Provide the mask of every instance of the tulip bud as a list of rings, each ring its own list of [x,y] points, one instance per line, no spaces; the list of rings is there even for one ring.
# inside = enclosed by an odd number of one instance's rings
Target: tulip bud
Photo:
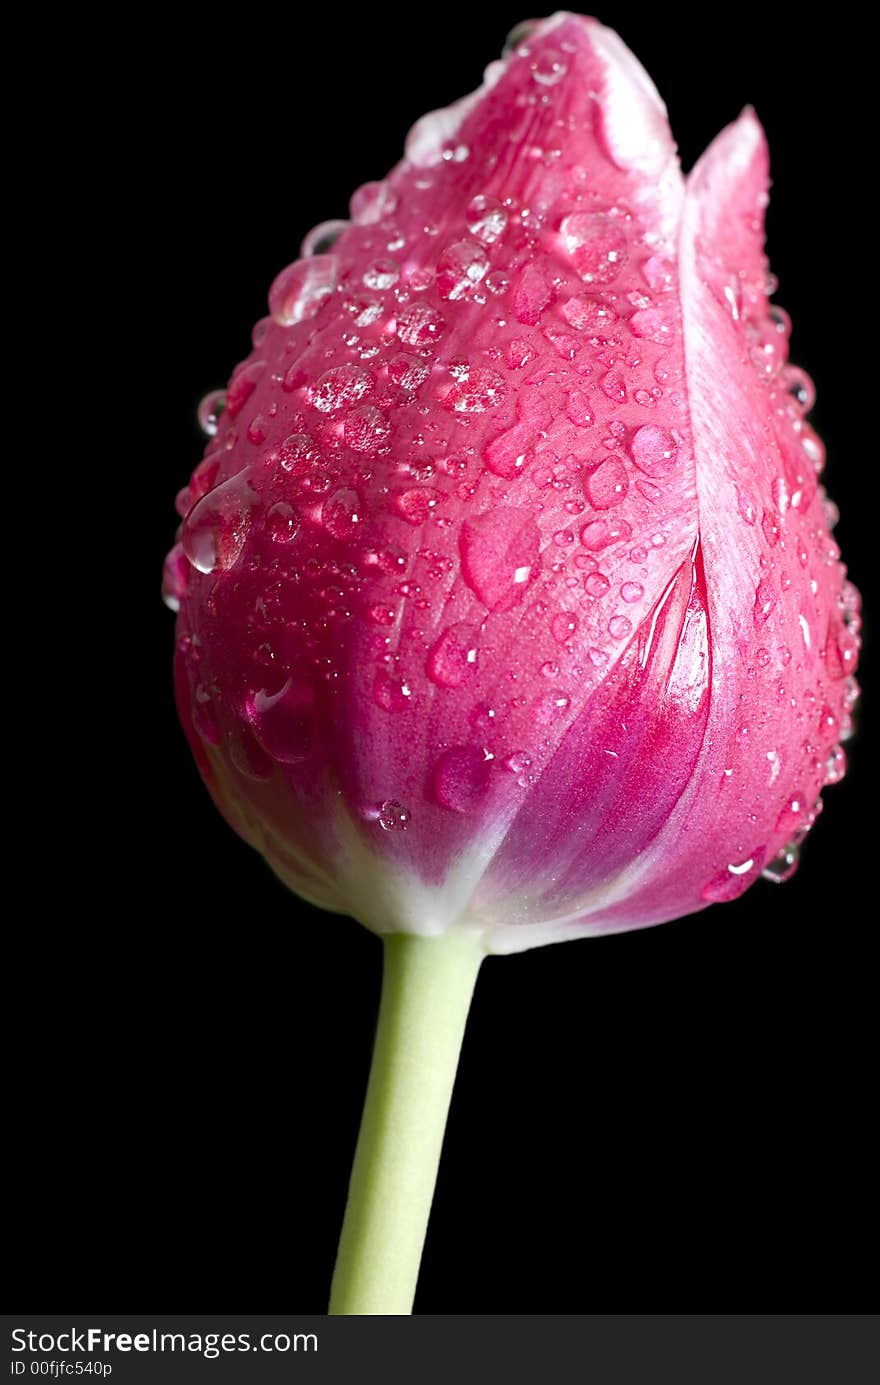
[[[618,37],[595,21],[564,13],[520,28],[477,92],[414,125],[401,164],[351,197],[351,221],[319,224],[274,282],[249,355],[200,410],[209,446],[177,504],[184,523],[165,566],[165,599],[179,612],[175,679],[180,715],[202,775],[223,815],[299,896],[386,935],[386,972],[374,1060],[330,1311],[408,1312],[470,993],[483,955],[659,923],[737,897],[762,875],[785,880],[829,784],[842,777],[858,647],[858,602],[830,533],[834,514],[819,482],[825,453],[807,420],[813,384],[787,360],[790,322],[769,300],[773,288],[762,246],[768,183],[767,142],[751,109],[720,134],[685,180],[657,90]]]
[[[845,583],[820,483],[823,447],[804,418],[814,395],[808,378],[787,363],[789,320],[770,304],[761,230],[768,186],[767,148],[751,110],[723,132],[684,181],[658,93],[616,36],[593,21],[561,14],[535,27],[469,98],[419,121],[389,178],[354,193],[350,223],[326,223],[307,236],[302,258],[277,275],[250,355],[201,410],[210,443],[179,503],[184,529],[166,567],[166,590],[179,609],[177,679],[180,714],[206,782],[225,816],[299,895],[381,932],[438,934],[457,926],[480,931],[492,952],[660,922],[739,895],[761,874],[787,874],[828,784],[840,777],[857,647],[857,594]]]

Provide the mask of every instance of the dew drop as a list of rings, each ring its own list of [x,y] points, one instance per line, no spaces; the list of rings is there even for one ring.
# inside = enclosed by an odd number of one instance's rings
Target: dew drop
[[[478,659],[477,634],[475,627],[466,623],[459,623],[451,626],[444,631],[429,652],[426,666],[429,677],[440,686],[448,688],[458,688],[470,681],[477,670]]]
[[[321,517],[323,525],[333,538],[342,542],[358,537],[362,517],[360,499],[356,492],[349,488],[340,488],[323,505]]]
[[[532,706],[532,714],[537,723],[543,726],[552,725],[564,717],[570,706],[571,699],[567,692],[560,689],[554,689],[537,698]]]
[[[220,418],[226,406],[226,394],[224,390],[214,390],[205,395],[198,405],[197,418],[199,426],[203,433],[210,437],[215,436],[218,430]]]
[[[537,576],[540,550],[540,533],[528,510],[501,505],[472,519],[466,519],[462,524],[459,541],[463,579],[488,609],[494,611],[508,611],[521,600],[529,584]]]
[[[467,297],[483,279],[489,268],[489,261],[484,249],[475,242],[464,240],[454,243],[446,248],[438,261],[436,278],[438,291],[441,298],[454,301]]]
[[[635,312],[629,319],[629,326],[634,336],[643,339],[656,343],[665,344],[671,341],[675,337],[674,329],[667,317],[662,311],[656,308],[646,308]]]
[[[568,396],[566,410],[568,419],[578,427],[588,427],[593,425],[595,421],[595,415],[590,405],[589,398],[586,394],[580,391],[572,391]]]
[[[610,545],[620,540],[626,540],[632,537],[632,526],[625,520],[603,519],[595,519],[583,527],[580,534],[580,540],[584,547],[592,551],[597,551]]]
[[[502,404],[506,396],[507,388],[503,378],[487,366],[467,367],[457,370],[452,385],[442,397],[443,406],[454,413],[472,414],[485,412]]]
[[[286,544],[295,538],[299,529],[299,517],[293,506],[285,502],[277,502],[270,507],[266,514],[266,529],[273,542],[280,544]]]
[[[725,902],[738,898],[754,881],[760,872],[760,861],[763,856],[764,847],[760,847],[744,860],[730,865],[711,879],[701,890],[701,899],[707,902]]]
[[[567,611],[561,611],[551,619],[551,633],[557,642],[564,645],[575,635],[578,627],[578,619],[574,613]]]
[[[791,844],[781,850],[761,871],[762,878],[774,884],[782,884],[793,876],[797,870],[799,863],[799,849],[797,845]]]
[[[339,263],[334,255],[315,255],[310,258],[298,260],[280,272],[269,290],[269,308],[271,316],[278,325],[287,327],[315,316],[325,298],[335,291]]]
[[[568,299],[561,307],[562,313],[571,326],[592,336],[602,336],[610,330],[617,320],[618,315],[614,308],[599,298],[592,295],[582,294]]]
[[[771,615],[776,603],[776,594],[773,588],[766,580],[762,579],[757,585],[753,611],[753,623],[756,630],[762,629]]]
[[[399,831],[406,831],[411,818],[411,811],[397,800],[386,800],[380,805],[377,820],[381,828],[386,832]]]
[[[349,229],[349,224],[346,220],[327,220],[317,225],[310,230],[305,237],[300,248],[301,256],[306,257],[326,254],[333,246],[343,232]]]
[[[393,498],[392,505],[397,514],[413,526],[419,526],[425,523],[432,515],[442,494],[433,488],[417,487],[398,492]]]
[[[607,215],[600,213],[574,212],[565,217],[560,227],[563,244],[581,278],[587,283],[608,284],[616,278],[627,257],[627,240],[621,228]]]
[[[390,360],[388,367],[389,378],[393,384],[406,393],[414,393],[423,384],[429,373],[428,366],[416,357],[403,353],[399,353]]]
[[[394,714],[408,709],[413,704],[412,688],[406,677],[389,673],[386,669],[380,669],[375,678],[373,688],[373,696],[377,705],[387,712]]]
[[[639,601],[644,595],[644,589],[641,583],[633,581],[629,581],[622,584],[620,590],[620,594],[623,601],[629,603],[634,603]]]
[[[495,198],[484,195],[478,195],[471,200],[466,209],[465,218],[468,229],[471,235],[484,244],[492,244],[502,236],[507,226],[508,214],[502,204]]]
[[[525,424],[518,424],[488,443],[483,453],[483,458],[488,469],[495,475],[508,480],[512,479],[520,475],[531,455],[529,444],[531,439],[531,431]]]
[[[165,605],[175,613],[179,610],[181,601],[186,594],[189,578],[189,565],[181,544],[176,544],[166,556],[163,567],[163,576],[161,592]]]
[[[310,684],[296,681],[289,676],[280,689],[272,694],[263,688],[256,692],[246,703],[246,715],[258,743],[273,759],[286,764],[298,763],[307,756],[313,743],[316,706],[314,690]]]
[[[391,431],[391,426],[386,416],[373,406],[365,405],[354,410],[346,417],[343,430],[345,443],[353,450],[360,453],[371,453],[377,451],[386,443]]]
[[[637,429],[632,439],[630,449],[633,460],[637,467],[647,475],[653,477],[662,477],[668,474],[676,462],[678,450],[676,440],[670,432],[652,424],[646,424]]]
[[[331,368],[322,374],[310,392],[310,402],[315,409],[324,413],[328,413],[351,408],[374,389],[374,377],[363,368],[350,363]]]
[[[433,768],[431,781],[434,798],[443,807],[455,812],[466,813],[478,805],[488,790],[491,765],[481,750],[470,746],[448,748],[439,758]]]
[[[630,487],[624,463],[611,457],[590,474],[586,482],[586,492],[591,504],[595,509],[604,511],[614,507],[624,500]]]
[[[406,306],[397,317],[397,336],[400,341],[414,348],[425,350],[429,348],[438,340],[446,325],[441,315],[427,303],[416,302]]]
[[[388,259],[378,259],[368,266],[363,275],[363,282],[367,288],[379,291],[392,288],[399,279],[399,266],[395,261]]]
[[[616,615],[609,620],[608,628],[609,634],[616,639],[626,638],[632,632],[632,623],[627,617],[620,615]]]
[[[626,387],[622,376],[617,370],[609,370],[603,377],[599,385],[604,393],[613,403],[623,403],[626,399]]]
[[[249,485],[249,472],[247,468],[228,479],[202,497],[188,514],[183,527],[182,548],[192,566],[201,573],[206,575],[218,570],[227,570],[233,566],[243,549],[249,529],[252,514],[258,498]]]
[[[594,598],[598,598],[602,596],[609,590],[610,582],[606,575],[600,572],[591,572],[584,580],[584,588],[588,595]]]
[[[375,224],[392,215],[397,206],[397,196],[385,182],[375,181],[366,183],[357,189],[351,197],[349,207],[352,219],[359,226]]]

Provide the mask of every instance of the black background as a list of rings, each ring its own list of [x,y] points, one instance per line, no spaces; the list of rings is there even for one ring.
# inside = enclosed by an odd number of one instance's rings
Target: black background
[[[520,13],[497,6],[413,8],[405,20],[367,6],[344,18],[332,8],[246,7],[236,12],[81,21],[54,40],[55,61],[71,66],[53,137],[69,247],[66,270],[82,295],[81,337],[58,322],[79,385],[64,437],[89,455],[84,483],[68,486],[69,526],[88,550],[54,643],[68,661],[62,738],[29,820],[46,853],[27,881],[40,903],[14,927],[9,952],[14,1045],[9,1136],[20,1303],[130,1309],[323,1312],[366,1079],[380,980],[381,945],[353,923],[312,912],[290,897],[212,809],[178,729],[169,687],[173,619],[158,600],[159,571],[176,523],[171,501],[200,454],[194,405],[245,353],[269,283],[313,223],[346,214],[349,192],[394,164],[413,119],[473,88]],[[430,1313],[575,1313],[637,1307],[861,1308],[865,1300],[857,1248],[869,1236],[869,1050],[874,981],[871,804],[868,738],[859,732],[844,785],[831,789],[798,877],[780,889],[759,882],[741,901],[653,930],[489,960],[482,971],[464,1051],[415,1310]],[[774,174],[768,249],[794,324],[793,358],[814,373],[820,394],[813,420],[829,446],[828,486],[843,514],[836,533],[858,585],[869,583],[874,523],[865,490],[877,461],[869,429],[876,388],[863,311],[875,289],[863,167],[872,168],[864,42],[845,17],[821,30],[797,7],[663,5],[602,10],[645,64],[666,100],[685,168],[748,101],[768,130]]]

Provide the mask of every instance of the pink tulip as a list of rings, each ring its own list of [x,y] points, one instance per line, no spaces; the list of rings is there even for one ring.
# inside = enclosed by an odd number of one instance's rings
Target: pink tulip
[[[858,643],[858,600],[840,561],[821,484],[823,447],[805,419],[814,395],[807,376],[787,363],[789,320],[767,300],[772,287],[762,246],[769,163],[763,131],[750,109],[720,134],[685,180],[656,88],[616,35],[595,21],[561,13],[532,27],[505,60],[490,64],[480,91],[418,122],[388,179],[355,192],[350,222],[318,227],[274,284],[249,357],[235,370],[223,399],[206,401],[209,448],[179,500],[183,532],[165,567],[168,602],[179,608],[176,672],[180,714],[204,778],[223,814],[298,895],[382,932],[435,937],[459,928],[491,953],[659,923],[738,896],[762,874],[788,875],[827,785],[841,778]]]

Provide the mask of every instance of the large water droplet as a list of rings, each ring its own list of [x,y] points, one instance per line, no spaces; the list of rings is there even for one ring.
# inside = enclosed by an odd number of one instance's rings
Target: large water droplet
[[[258,690],[246,703],[246,714],[258,744],[274,759],[285,764],[297,763],[307,756],[313,744],[316,706],[314,689],[310,684],[294,680],[291,675],[277,691]]]
[[[327,413],[351,408],[372,391],[374,387],[374,377],[366,370],[352,363],[332,368],[322,374],[310,392],[310,401],[316,410]]]
[[[487,468],[495,475],[508,480],[520,475],[530,458],[531,429],[526,424],[518,424],[487,444],[483,456]]]
[[[707,902],[725,902],[738,898],[754,881],[760,872],[760,862],[763,857],[764,848],[760,847],[743,860],[731,864],[711,879],[701,890],[701,899]]]
[[[470,681],[476,671],[478,662],[477,629],[468,623],[457,623],[446,629],[432,647],[427,660],[427,672],[434,682],[443,687],[457,688]]]
[[[386,442],[391,432],[391,426],[386,416],[373,406],[367,405],[357,408],[346,417],[343,431],[346,444],[358,453],[370,453],[378,451]]]
[[[386,800],[380,806],[377,820],[381,828],[388,832],[405,831],[411,819],[411,811],[397,800]]]
[[[675,465],[678,451],[676,440],[670,432],[651,423],[638,428],[633,436],[630,447],[631,455],[637,467],[649,476],[660,477],[667,475]]]
[[[503,505],[463,522],[459,540],[463,578],[490,611],[508,611],[521,600],[529,584],[537,576],[540,547],[540,532],[528,510]]]
[[[565,217],[560,226],[562,240],[578,274],[586,283],[607,284],[616,278],[627,257],[627,240],[622,230],[608,215],[601,213],[574,212]]]
[[[397,196],[385,182],[368,182],[357,189],[350,199],[350,210],[353,222],[358,225],[369,225],[378,223],[393,214],[397,206]]]
[[[214,390],[205,395],[198,405],[197,414],[198,423],[203,433],[210,437],[215,436],[218,430],[220,418],[225,408],[226,402],[226,395],[225,390]]]
[[[399,277],[399,266],[395,261],[388,259],[380,259],[371,263],[364,272],[363,279],[365,286],[373,290],[386,290],[394,286]]]
[[[612,306],[594,295],[582,294],[568,299],[562,306],[562,312],[566,319],[576,330],[585,332],[592,337],[604,337],[611,329],[618,319],[618,314]]]
[[[479,748],[467,746],[449,748],[440,756],[432,771],[432,788],[435,799],[442,807],[464,814],[477,806],[488,791],[491,763]]]
[[[300,248],[300,254],[304,257],[324,255],[330,250],[339,238],[349,227],[349,222],[337,219],[326,221],[317,225],[310,230],[304,238]]]
[[[333,538],[343,542],[358,537],[360,532],[359,528],[362,519],[360,498],[354,490],[349,488],[340,488],[324,503],[321,516],[323,525]]]
[[[181,544],[176,544],[168,554],[164,562],[161,594],[164,602],[172,612],[177,612],[187,589],[189,578],[189,566]]]
[[[192,509],[184,522],[182,540],[183,551],[194,568],[204,574],[231,568],[239,557],[246,540],[252,516],[258,497],[249,485],[249,470],[245,468],[206,494]]]
[[[465,217],[468,230],[473,236],[484,244],[492,244],[502,236],[507,225],[508,215],[502,204],[494,198],[486,195],[477,195],[467,206]]]
[[[334,255],[315,255],[309,258],[296,261],[281,272],[274,281],[269,292],[269,307],[272,318],[281,326],[290,326],[315,316],[325,298],[333,292],[337,283],[338,263]]]
[[[792,843],[781,850],[761,871],[762,877],[772,883],[777,884],[783,883],[792,877],[797,870],[799,863],[799,847]]]
[[[413,704],[413,689],[407,677],[401,674],[391,673],[384,669],[380,669],[375,678],[373,688],[374,701],[384,710],[391,713],[398,713],[409,709]]]
[[[506,397],[507,386],[499,374],[487,367],[464,364],[455,368],[453,382],[442,398],[442,405],[452,412],[470,414],[485,412],[500,405]]]
[[[424,350],[428,349],[438,340],[446,325],[445,321],[439,313],[427,303],[415,302],[404,307],[397,318],[397,335],[400,341],[414,348]]]
[[[489,261],[484,249],[473,241],[462,240],[446,247],[438,261],[436,279],[439,294],[444,299],[454,301],[467,297],[482,280],[489,268]]]
[[[620,504],[626,497],[629,487],[626,468],[622,462],[615,458],[609,458],[588,476],[585,489],[593,507],[598,510],[607,510]]]

